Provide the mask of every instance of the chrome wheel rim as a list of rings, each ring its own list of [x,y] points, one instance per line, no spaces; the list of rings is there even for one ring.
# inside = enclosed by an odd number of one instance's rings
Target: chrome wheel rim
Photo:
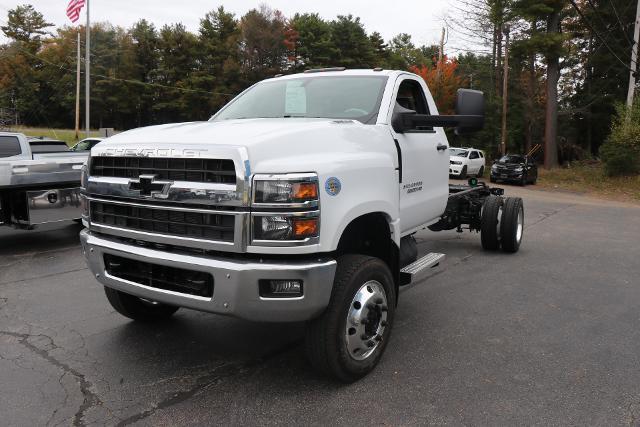
[[[521,207],[518,212],[517,221],[516,239],[518,243],[520,243],[522,238],[523,232],[523,210]]]
[[[387,326],[387,316],[388,310],[386,293],[381,283],[374,280],[370,280],[363,284],[353,298],[349,308],[345,330],[345,339],[348,353],[352,359],[359,360],[363,360],[370,356],[381,345],[383,338],[385,329]]]

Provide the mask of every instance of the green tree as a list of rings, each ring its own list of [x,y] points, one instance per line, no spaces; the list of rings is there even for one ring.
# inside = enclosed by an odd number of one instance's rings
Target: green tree
[[[351,15],[346,16],[338,15],[337,19],[330,22],[331,30],[331,37],[333,44],[337,51],[337,65],[344,66],[348,68],[372,68],[375,62],[375,58],[373,48],[359,17],[355,18]]]
[[[337,50],[333,44],[331,32],[331,26],[317,14],[300,14],[296,13],[290,22],[291,27],[297,32],[297,39],[295,45],[295,54],[297,61],[294,69],[299,70],[310,68],[316,68],[329,67],[336,64],[333,63]]]
[[[24,48],[28,49],[31,53],[35,53],[41,47],[42,41],[42,37],[49,34],[45,29],[54,25],[46,21],[41,13],[35,10],[32,5],[27,4],[19,6],[9,11],[7,17],[7,24],[0,27],[5,35],[9,38],[23,44]]]

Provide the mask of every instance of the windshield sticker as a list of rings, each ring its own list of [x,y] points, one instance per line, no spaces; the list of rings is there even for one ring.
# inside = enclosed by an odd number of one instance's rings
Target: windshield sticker
[[[285,114],[289,115],[292,114],[306,114],[306,107],[307,103],[306,96],[306,91],[301,82],[297,81],[293,81],[291,82],[287,82],[285,93]]]
[[[335,177],[331,177],[326,180],[325,185],[325,189],[327,193],[331,196],[335,196],[339,194],[341,190],[341,183],[339,179]]]

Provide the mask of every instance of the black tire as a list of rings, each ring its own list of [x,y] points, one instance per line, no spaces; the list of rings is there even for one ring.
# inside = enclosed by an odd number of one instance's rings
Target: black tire
[[[350,254],[339,257],[331,298],[328,307],[321,316],[309,322],[306,333],[305,345],[307,355],[312,366],[320,372],[346,383],[351,383],[363,377],[373,370],[382,356],[390,337],[396,304],[396,295],[394,282],[389,268],[382,260],[369,256]],[[376,343],[373,352],[362,360],[357,360],[349,353],[346,334],[351,333],[351,329],[356,333],[354,327],[347,331],[347,323],[353,299],[364,284],[374,279],[383,287],[387,301],[386,309],[381,305],[380,310],[386,312],[386,322],[382,331],[381,340]],[[383,323],[377,318],[379,326]],[[366,342],[374,342],[371,338]]]
[[[467,167],[465,164],[462,169],[460,175],[459,174],[460,179],[466,179],[467,177]]]
[[[537,176],[535,176],[530,182],[531,185],[536,185],[537,181]]]
[[[498,232],[498,215],[502,207],[504,202],[502,197],[492,195],[487,197],[483,206],[481,221],[481,241],[483,249],[488,250],[497,250],[500,246],[500,238]]]
[[[490,181],[491,183],[495,183],[496,181],[496,179],[492,176],[490,176]]]
[[[518,182],[520,186],[526,186],[527,182],[527,177],[523,172],[523,174],[519,182]]]
[[[137,321],[148,322],[163,320],[169,318],[180,308],[160,303],[147,301],[135,296],[107,287],[105,287],[105,293],[110,303],[115,310],[124,316]]]
[[[478,172],[477,177],[478,178],[479,178],[483,177],[484,173],[484,166],[481,166],[481,167]]]
[[[518,251],[522,240],[524,228],[524,210],[522,198],[513,197],[505,198],[500,225],[500,238],[503,251],[513,253]]]

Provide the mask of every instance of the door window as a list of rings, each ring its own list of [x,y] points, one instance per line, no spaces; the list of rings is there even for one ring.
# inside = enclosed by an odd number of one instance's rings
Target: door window
[[[469,154],[469,159],[478,159],[479,157],[478,152],[476,151],[471,151],[470,156]]]
[[[19,141],[17,137],[11,136],[0,136],[0,158],[13,156],[21,154],[21,150]]]
[[[421,86],[417,80],[407,79],[402,81],[398,90],[396,100],[396,104],[404,108],[415,111],[418,114],[430,114],[424,93]],[[412,130],[417,131],[432,131],[431,127],[417,126]]]

